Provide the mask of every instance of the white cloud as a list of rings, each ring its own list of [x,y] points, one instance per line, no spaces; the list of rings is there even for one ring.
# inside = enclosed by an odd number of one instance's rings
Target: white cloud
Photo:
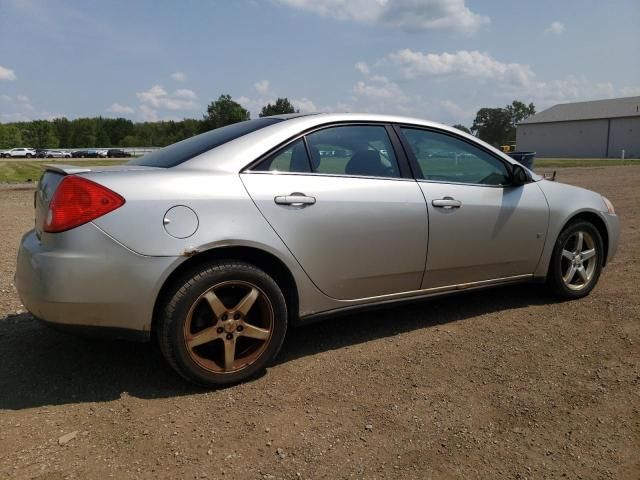
[[[118,103],[113,103],[108,109],[107,107],[107,111],[118,114],[130,114],[134,113],[134,109],[131,107],[126,105],[122,105]]]
[[[143,92],[136,93],[136,95],[141,102],[152,106],[156,108],[160,106],[160,101],[168,95],[167,91],[162,87],[158,85],[155,85],[148,90]]]
[[[470,122],[471,118],[475,115],[477,109],[466,109],[450,99],[447,99],[439,102],[438,106],[445,114],[446,119],[451,123],[461,123]],[[441,118],[440,121],[444,121]]]
[[[4,67],[0,64],[0,80],[6,80],[11,81],[16,80],[16,76],[14,71],[11,69]]]
[[[483,78],[496,80],[502,83],[523,86],[527,86],[535,75],[529,66],[524,64],[499,62],[487,53],[462,50],[455,53],[427,54],[409,49],[403,49],[388,55],[386,59],[399,67],[406,78],[454,76]]]
[[[52,120],[52,119],[64,116],[59,113],[54,113],[47,111],[39,111],[33,106],[29,97],[20,93],[14,97],[9,95],[4,94],[0,96],[0,122],[8,122],[29,121],[37,119],[41,119]]]
[[[192,90],[188,89],[179,89],[175,91],[173,95],[177,98],[189,100],[193,100],[197,99],[197,95]]]
[[[315,103],[308,98],[304,97],[300,99],[293,99],[291,102],[295,109],[299,110],[302,113],[315,113],[318,111],[318,107],[314,104]]]
[[[25,95],[19,94],[14,97],[8,95],[4,95],[0,96],[0,100],[7,105],[2,110],[13,110],[17,112],[9,115],[30,115],[35,113],[35,109],[32,104],[30,99]]]
[[[640,86],[628,86],[620,89],[619,93],[623,96],[640,96]]]
[[[558,36],[565,32],[565,25],[559,21],[555,21],[551,23],[551,24],[545,31],[544,33],[549,34],[557,35]]]
[[[369,75],[370,71],[369,66],[364,62],[360,61],[355,64],[355,68],[363,75]]]
[[[32,118],[24,113],[18,112],[4,113],[0,113],[0,121],[3,123],[20,122],[24,122],[32,120]]]
[[[547,81],[538,81],[531,84],[528,88],[516,93],[533,100],[542,106],[547,106],[554,103],[609,98],[619,94],[611,82],[602,83],[593,83],[586,79],[569,76],[564,79],[560,79]],[[513,95],[513,92],[504,92],[508,95]]]
[[[145,105],[141,105],[139,108],[140,115],[143,120],[152,122],[158,120],[158,115],[156,110],[149,107]]]
[[[270,83],[268,80],[264,79],[259,81],[254,84],[254,89],[261,94],[265,94],[269,92],[270,87]]]
[[[155,85],[148,90],[136,93],[136,95],[142,104],[155,109],[180,110],[193,110],[199,107],[195,101],[197,96],[192,90],[184,89],[179,89],[170,94],[161,85]]]
[[[359,97],[376,100],[391,100],[404,101],[404,94],[398,85],[392,82],[386,83],[368,83],[364,81],[358,81],[353,88],[353,92]]]
[[[474,33],[483,25],[490,23],[489,17],[472,12],[465,4],[465,0],[313,0],[276,0],[290,7],[343,20],[350,20],[367,24],[379,24],[410,31],[439,30],[448,30],[467,33]]]
[[[256,118],[259,114],[264,106],[270,103],[275,105],[276,99],[270,96],[266,97],[261,96],[256,98],[245,96],[234,97],[233,100],[249,111],[251,115],[251,118]]]
[[[410,99],[398,84],[389,80],[386,76],[372,74],[369,67],[363,62],[359,62],[354,66],[366,78],[357,82],[352,89],[353,95],[352,99],[353,103],[345,110],[356,110],[368,112],[385,113],[402,113],[406,114],[410,109],[407,104]]]
[[[187,77],[186,76],[183,72],[178,71],[173,73],[169,76],[174,80],[179,82],[183,82],[186,81]]]

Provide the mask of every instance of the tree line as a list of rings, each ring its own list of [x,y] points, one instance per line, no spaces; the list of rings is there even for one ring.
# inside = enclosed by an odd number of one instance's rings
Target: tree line
[[[249,119],[249,112],[232,99],[230,95],[221,95],[217,100],[211,103],[202,119],[186,119],[179,121],[136,122],[123,118],[107,118],[101,117],[73,119],[59,118],[51,120],[37,120],[25,122],[16,122],[0,124],[0,149],[5,149],[26,146],[34,148],[75,148],[98,147],[162,147],[212,129]],[[280,98],[273,104],[267,104],[262,109],[259,117],[278,114],[293,113],[296,111],[287,98]]]
[[[224,94],[208,105],[207,110],[201,119],[185,119],[178,121],[134,122],[128,119],[96,117],[70,120],[64,117],[51,120],[38,120],[0,124],[0,148],[11,148],[22,146],[37,148],[133,147],[162,147],[212,129],[250,119],[250,112],[237,102],[229,94]],[[511,104],[501,108],[480,108],[470,129],[460,124],[454,126],[497,146],[514,142],[515,138],[516,124],[531,115],[535,114],[535,106],[531,103],[527,105],[515,99]],[[274,104],[269,103],[262,108],[259,117],[280,114],[296,113],[295,109],[287,98],[278,98]]]

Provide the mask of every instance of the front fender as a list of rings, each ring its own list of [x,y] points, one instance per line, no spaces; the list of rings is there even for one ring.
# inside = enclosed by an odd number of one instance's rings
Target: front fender
[[[597,217],[605,227],[607,236],[606,241],[607,248],[605,262],[611,260],[617,248],[619,232],[619,223],[617,215],[608,213],[601,195],[595,192],[582,188],[556,182],[543,180],[537,183],[547,199],[549,207],[549,225],[541,258],[535,272],[535,277],[546,277],[555,242],[562,231],[571,220],[579,215],[589,215]]]

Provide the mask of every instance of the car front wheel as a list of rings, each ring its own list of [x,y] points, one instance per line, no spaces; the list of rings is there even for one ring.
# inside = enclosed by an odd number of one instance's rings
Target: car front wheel
[[[588,295],[595,286],[599,278],[603,266],[604,254],[603,242],[600,234],[593,224],[587,221],[580,220],[569,224],[560,234],[555,245],[549,270],[548,283],[553,293],[560,298],[567,299],[577,299]]]
[[[164,308],[160,312],[157,336],[161,351],[168,362],[178,373],[191,382],[207,387],[227,385],[243,381],[261,372],[275,358],[281,347],[287,328],[287,307],[283,294],[274,280],[263,271],[250,264],[237,261],[211,263],[196,269],[177,281],[165,300]]]

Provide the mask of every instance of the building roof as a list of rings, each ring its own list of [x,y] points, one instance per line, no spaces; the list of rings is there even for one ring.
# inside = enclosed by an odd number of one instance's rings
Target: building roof
[[[635,116],[640,116],[640,96],[630,97],[560,104],[555,105],[520,122],[520,124],[545,123],[580,120],[601,119]]]

